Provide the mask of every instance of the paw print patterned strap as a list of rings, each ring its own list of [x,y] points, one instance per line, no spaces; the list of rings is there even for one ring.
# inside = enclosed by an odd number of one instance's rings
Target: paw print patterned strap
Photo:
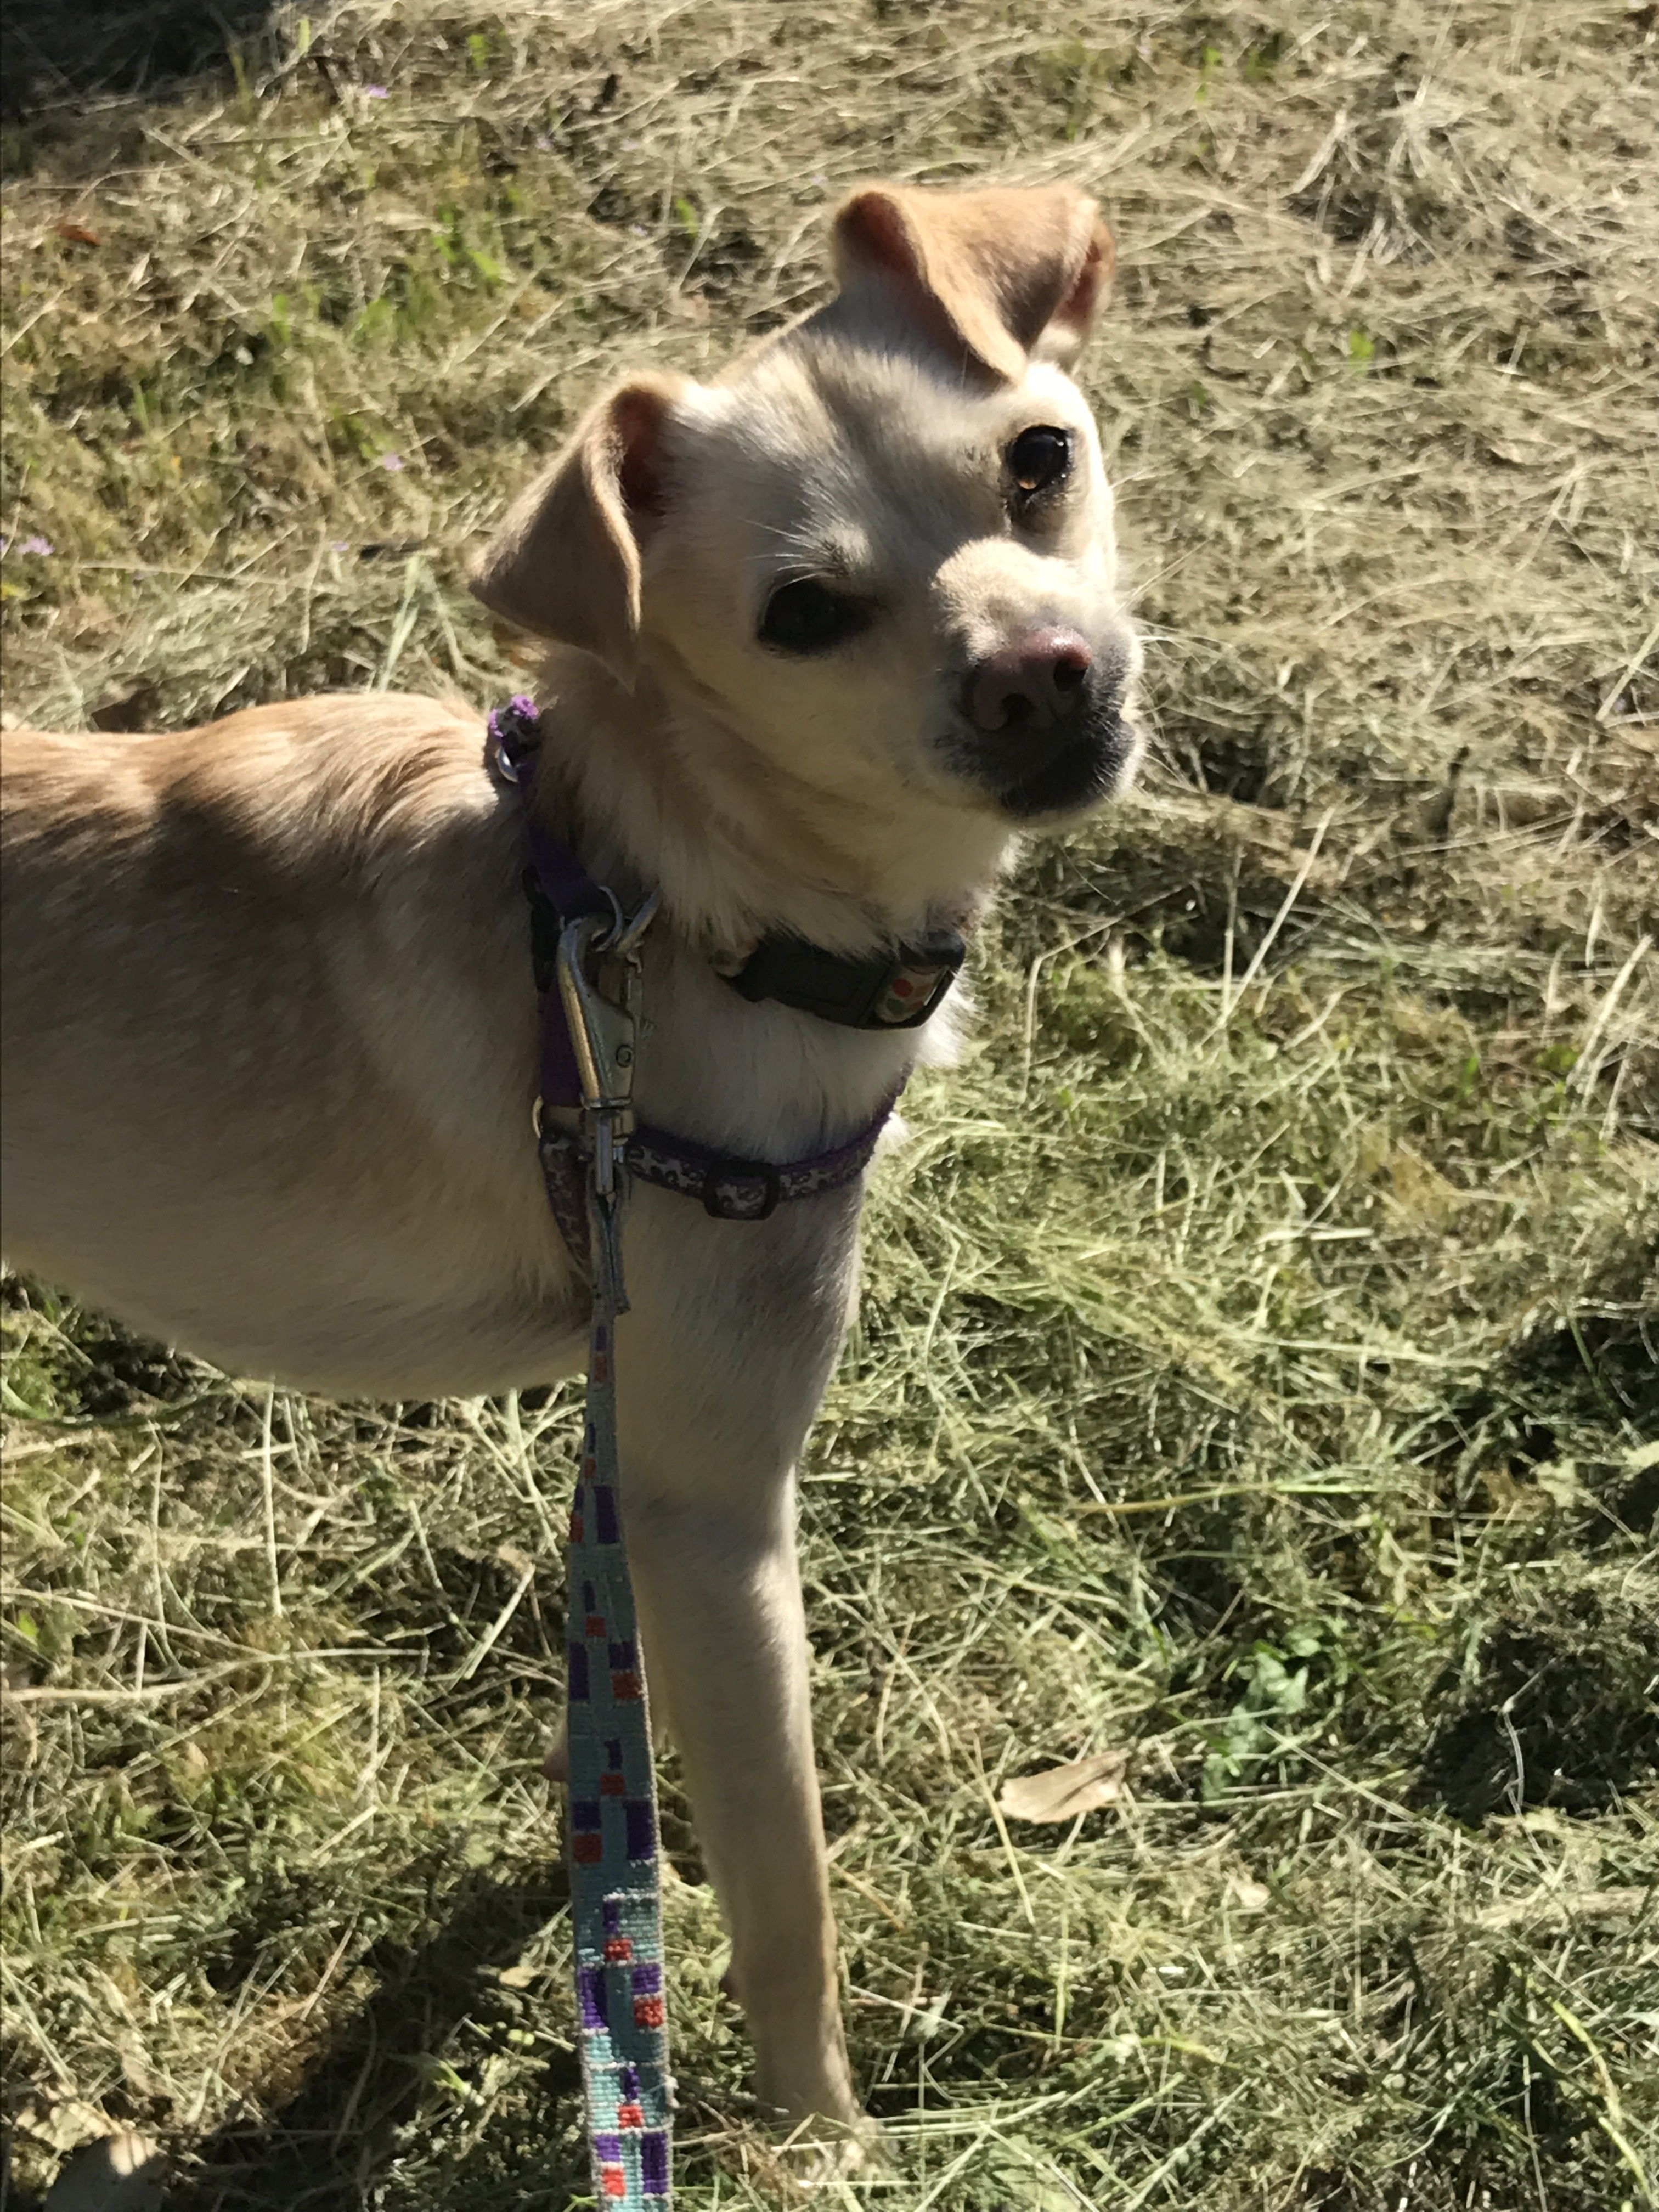
[[[863,1174],[898,1100],[896,1091],[865,1128],[840,1146],[799,1161],[780,1164],[738,1158],[641,1123],[623,1141],[623,1158],[632,1179],[692,1198],[714,1219],[753,1222],[768,1218],[779,1204],[826,1194],[857,1181]],[[579,1189],[584,1144],[580,1133],[549,1122],[540,1133],[541,1159],[551,1202],[568,1243],[573,1242],[572,1223],[580,1219],[568,1193]]]

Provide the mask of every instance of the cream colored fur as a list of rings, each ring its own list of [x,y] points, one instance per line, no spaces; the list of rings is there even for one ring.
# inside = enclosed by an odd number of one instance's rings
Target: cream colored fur
[[[842,290],[827,308],[749,352],[716,384],[635,378],[601,400],[484,556],[475,586],[489,604],[550,640],[537,807],[624,898],[659,885],[663,912],[647,942],[638,1105],[644,1118],[742,1157],[785,1161],[843,1140],[872,1116],[927,1037],[854,1031],[736,995],[711,966],[779,928],[851,951],[976,915],[1011,851],[1018,825],[963,764],[960,700],[970,672],[1037,623],[1064,625],[1129,683],[1136,650],[1115,597],[1110,501],[1088,410],[1066,374],[1101,300],[1111,255],[1091,204],[1072,191],[945,194],[873,186],[843,210],[835,236]],[[9,1260],[233,1370],[332,1393],[408,1397],[495,1392],[568,1374],[580,1361],[584,1296],[544,1205],[530,1130],[536,1056],[518,799],[487,773],[482,716],[404,696],[294,700],[173,736],[9,734],[4,740],[4,1227]],[[840,1346],[855,1285],[857,1192],[784,1206],[763,1224],[718,1224],[687,1199],[642,1188],[633,1196],[625,1248],[633,1308],[618,1336],[624,1511],[656,1705],[677,1735],[755,2041],[759,2093],[791,2118],[858,2123],[838,2014],[793,1531],[794,1461]],[[804,658],[756,641],[769,591],[804,573],[864,592],[875,617],[850,646]],[[1033,422],[1073,434],[1072,481],[1039,520],[1011,520],[1004,453]]]

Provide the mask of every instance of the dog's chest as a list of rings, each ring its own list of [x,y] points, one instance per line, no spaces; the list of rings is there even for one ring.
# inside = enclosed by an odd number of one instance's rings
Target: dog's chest
[[[643,992],[643,1025],[636,1101],[642,1120],[743,1158],[792,1161],[844,1141],[872,1120],[900,1088],[916,1054],[915,1035],[846,1029],[770,1002],[754,1003],[743,999],[699,954],[666,937],[647,946]]]

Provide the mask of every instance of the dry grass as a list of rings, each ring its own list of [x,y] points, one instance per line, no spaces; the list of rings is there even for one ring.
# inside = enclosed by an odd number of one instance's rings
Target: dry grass
[[[1659,297],[1653,10],[1381,0],[1319,9],[828,1],[457,9],[420,3],[286,21],[228,75],[160,99],[67,104],[7,128],[8,707],[68,725],[96,710],[175,721],[327,683],[501,686],[499,653],[456,589],[465,550],[604,372],[653,357],[696,370],[816,295],[823,207],[855,175],[1077,177],[1102,195],[1121,244],[1119,303],[1090,367],[1150,632],[1159,761],[1143,799],[1063,850],[1036,851],[982,961],[983,1048],[916,1100],[917,1137],[875,1196],[865,1315],[815,1440],[805,1492],[820,1722],[857,2067],[894,2137],[895,2171],[837,2199],[949,2212],[1635,2212],[1659,2187],[1656,1125]],[[341,1408],[220,1379],[14,1284],[7,1495],[6,2090],[23,2185],[117,2117],[164,2134],[187,2171],[176,2203],[434,2211],[582,2201],[556,1829],[536,1763],[558,1691],[558,1522],[573,1402]],[[759,2205],[775,2185],[671,1760],[666,1779],[688,2205]],[[1131,1790],[1070,1832],[1000,1827],[989,1801],[1009,1772],[1122,1745]]]

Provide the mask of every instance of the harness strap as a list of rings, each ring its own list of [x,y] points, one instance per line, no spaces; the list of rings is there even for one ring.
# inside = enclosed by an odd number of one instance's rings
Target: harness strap
[[[548,1109],[574,1109],[580,1103],[580,1084],[568,1027],[553,977],[558,938],[565,923],[586,915],[617,911],[614,896],[596,883],[576,857],[534,820],[525,808],[530,860],[525,879],[531,912],[532,961],[542,1003],[539,1096],[543,1110],[539,1155],[554,1217],[573,1255],[586,1261],[588,1240],[583,1187],[586,1142],[577,1127],[552,1119]],[[763,1221],[780,1205],[843,1188],[863,1174],[897,1102],[896,1090],[865,1127],[838,1146],[785,1164],[744,1160],[647,1124],[639,1124],[622,1147],[625,1168],[637,1180],[701,1200],[711,1218],[732,1221]],[[825,1014],[850,1026],[910,1027],[933,1010],[953,979],[963,956],[961,939],[948,933],[939,941],[896,955],[900,962],[929,960],[933,965],[895,969],[890,961],[866,963],[871,979],[879,975],[891,1010],[888,1019],[853,1022],[848,1012]],[[538,738],[538,709],[522,694],[488,717],[495,769],[527,798]],[[775,991],[757,982],[774,940],[767,940],[738,975],[727,978],[748,998],[775,996],[805,1011],[826,1012],[793,992],[794,974],[778,956]],[[798,951],[825,962],[832,957],[800,946]],[[920,1014],[905,997],[912,989]]]
[[[634,1179],[700,1200],[711,1218],[732,1222],[767,1219],[779,1204],[818,1195],[845,1187],[863,1174],[896,1103],[896,1092],[866,1127],[839,1147],[786,1165],[741,1159],[641,1123],[622,1146],[623,1162]],[[557,1126],[544,1126],[540,1141],[543,1168],[560,1172],[568,1162],[581,1164],[585,1149],[579,1132]]]

